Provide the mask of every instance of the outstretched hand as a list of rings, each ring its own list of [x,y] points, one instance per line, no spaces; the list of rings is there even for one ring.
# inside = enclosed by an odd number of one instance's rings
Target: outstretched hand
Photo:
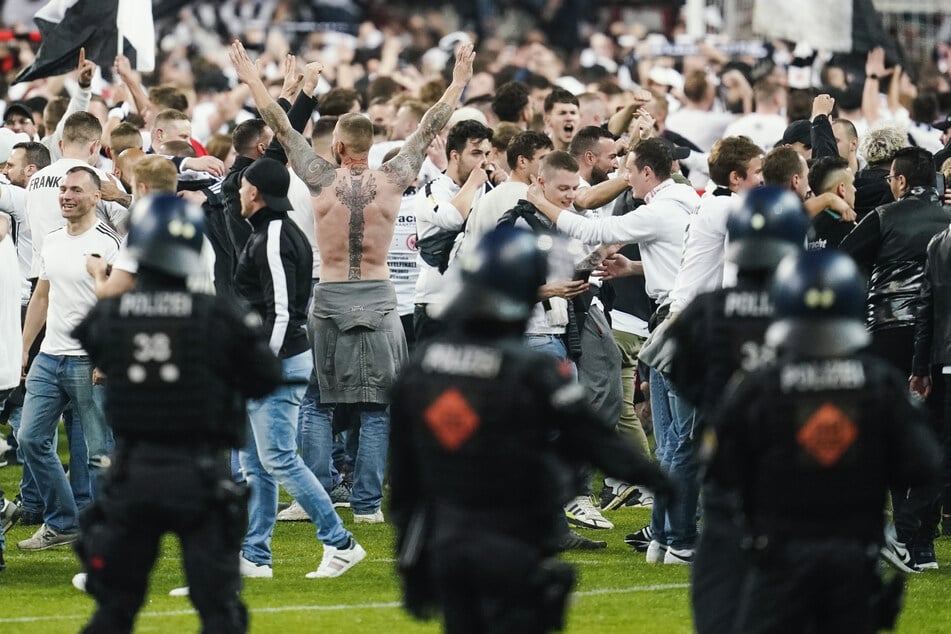
[[[467,85],[473,74],[473,64],[475,57],[474,47],[471,43],[460,45],[456,53],[456,60],[453,72],[453,83],[460,85]]]
[[[234,40],[229,50],[229,58],[236,71],[237,76],[240,81],[249,85],[255,82],[260,82],[260,76],[257,68],[248,55],[240,40]]]
[[[303,90],[307,96],[312,96],[317,87],[321,75],[324,69],[323,63],[318,62],[310,62],[305,66],[303,76]]]

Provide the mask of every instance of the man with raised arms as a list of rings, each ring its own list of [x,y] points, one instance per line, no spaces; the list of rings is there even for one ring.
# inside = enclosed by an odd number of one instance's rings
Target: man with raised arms
[[[319,444],[327,459],[317,458],[318,470],[330,468],[332,415],[335,403],[354,403],[360,412],[361,432],[351,504],[356,522],[378,523],[384,520],[380,509],[388,434],[388,390],[406,356],[406,345],[386,260],[403,191],[417,176],[430,142],[446,124],[470,78],[475,55],[471,45],[463,45],[457,50],[452,82],[440,100],[428,110],[414,133],[406,140],[397,156],[371,171],[366,158],[373,141],[372,122],[359,113],[341,116],[333,132],[332,149],[340,167],[316,155],[301,134],[293,130],[283,110],[270,96],[242,45],[235,41],[229,53],[240,80],[249,86],[259,111],[285,149],[291,166],[311,190],[322,277],[314,292],[313,307],[308,326],[311,331],[320,393],[316,424],[324,440]]]

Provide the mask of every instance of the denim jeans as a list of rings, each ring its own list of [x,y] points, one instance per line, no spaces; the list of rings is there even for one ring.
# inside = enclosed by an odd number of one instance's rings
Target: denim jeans
[[[650,373],[650,393],[654,436],[655,440],[655,455],[660,466],[665,470],[669,470],[669,459],[667,451],[667,436],[672,424],[672,415],[668,393],[668,387],[663,374],[651,368]],[[667,514],[667,500],[665,496],[655,494],[652,508],[650,525],[653,532],[653,538],[662,544],[667,544],[667,533],[668,529]]]
[[[697,440],[694,435],[698,413],[694,407],[678,393],[665,376],[670,403],[671,415],[671,423],[666,436],[666,453],[669,475],[675,487],[675,500],[667,506],[668,524],[668,542],[671,547],[678,549],[694,549],[697,535],[697,505],[699,493],[697,446]]]
[[[386,405],[371,403],[358,403],[351,406],[359,413],[360,423],[358,434],[358,438],[354,439],[358,445],[354,467],[354,478],[351,496],[351,508],[355,514],[372,514],[380,509],[382,501],[382,488],[385,470],[389,431],[389,411]],[[301,453],[307,465],[311,467],[320,483],[329,491],[333,486],[335,478],[332,469],[334,403],[321,403],[319,386],[316,381],[310,381],[302,407],[301,424]]]
[[[104,387],[92,385],[92,365],[87,356],[56,356],[40,353],[34,360],[26,380],[26,392],[20,428],[17,438],[43,500],[45,524],[57,532],[78,530],[78,508],[69,483],[64,473],[56,451],[55,438],[59,418],[68,404],[72,405],[74,415],[78,418],[85,440],[93,491],[113,446],[112,432],[106,425],[103,407]]]
[[[278,498],[277,483],[281,484],[311,517],[316,527],[316,538],[324,544],[339,547],[348,543],[350,536],[334,509],[328,494],[297,454],[297,430],[299,409],[305,389],[303,382],[309,378],[312,370],[311,352],[305,352],[283,360],[285,381],[300,381],[299,385],[282,385],[265,398],[248,401],[248,414],[250,429],[248,446],[240,452],[242,470],[251,489],[249,505],[249,526],[242,550],[243,557],[256,564],[271,564],[270,541],[276,519]]]

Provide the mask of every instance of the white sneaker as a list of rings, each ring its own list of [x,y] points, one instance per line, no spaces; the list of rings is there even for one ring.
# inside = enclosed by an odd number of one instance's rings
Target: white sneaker
[[[87,573],[80,572],[74,575],[71,580],[73,587],[83,592],[86,592]]]
[[[377,524],[384,523],[384,516],[381,509],[371,514],[360,514],[354,513],[354,522],[356,523]]]
[[[297,501],[294,501],[290,506],[277,514],[276,521],[310,521],[310,517]]]
[[[190,589],[188,585],[183,587],[174,588],[169,592],[169,596],[176,597],[188,597],[190,593]]]
[[[306,578],[330,578],[340,576],[365,558],[366,552],[351,536],[349,547],[345,548],[337,548],[325,544],[321,562],[316,571],[306,574]]]
[[[579,496],[570,501],[564,508],[567,518],[568,523],[575,526],[594,529],[610,529],[614,528],[614,524],[605,518],[594,506],[589,496]]]
[[[651,540],[646,552],[646,562],[652,564],[658,564],[664,562],[667,549],[667,544],[662,544],[656,540]]]
[[[246,559],[242,555],[239,559],[239,568],[241,576],[247,578],[273,578],[273,570],[271,565],[265,564],[256,564]]]
[[[694,559],[694,549],[677,549],[668,547],[664,556],[663,561],[664,564],[692,564]]]

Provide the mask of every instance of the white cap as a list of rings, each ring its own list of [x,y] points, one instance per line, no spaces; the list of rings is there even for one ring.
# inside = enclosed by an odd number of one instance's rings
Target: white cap
[[[31,141],[30,137],[24,133],[15,133],[11,130],[5,127],[0,129],[0,163],[5,163],[8,159],[12,151],[14,145],[18,143]]]
[[[449,130],[458,123],[465,120],[475,120],[488,127],[488,121],[486,115],[479,109],[469,106],[464,106],[453,112],[447,124],[446,129]]]

